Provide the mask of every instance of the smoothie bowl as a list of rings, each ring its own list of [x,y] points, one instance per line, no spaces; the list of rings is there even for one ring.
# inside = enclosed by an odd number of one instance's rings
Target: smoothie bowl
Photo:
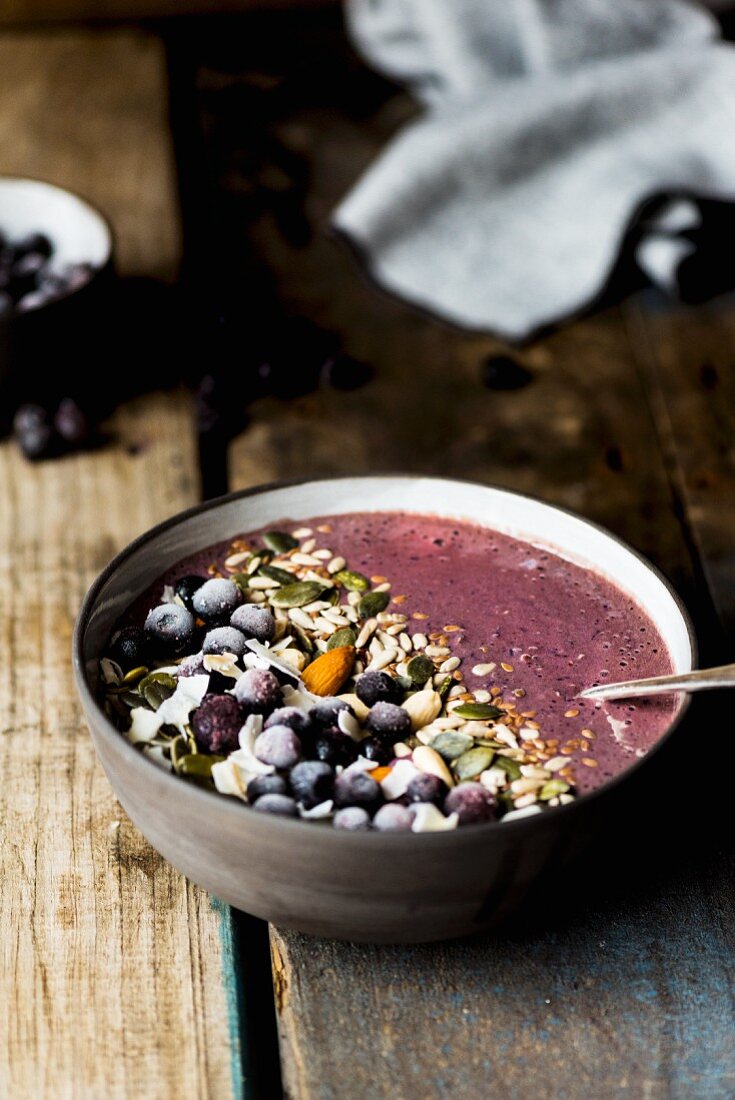
[[[658,753],[686,709],[682,696],[604,705],[577,699],[580,690],[595,683],[691,669],[695,649],[686,614],[655,570],[619,541],[576,516],[517,494],[461,482],[395,476],[325,480],[256,490],[202,505],[146,533],[117,557],[90,589],[77,624],[74,657],[78,686],[99,756],[124,809],[156,848],[193,880],[239,908],[304,932],[377,942],[431,940],[476,931],[497,921],[519,902],[542,873],[559,873],[565,858],[607,822],[621,791]]]

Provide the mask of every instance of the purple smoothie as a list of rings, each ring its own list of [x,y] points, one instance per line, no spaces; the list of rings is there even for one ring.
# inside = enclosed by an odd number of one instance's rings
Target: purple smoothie
[[[319,543],[347,559],[348,567],[371,577],[385,577],[392,583],[391,597],[406,597],[388,608],[409,614],[408,632],[431,633],[455,625],[462,629],[451,633],[452,652],[462,659],[461,670],[469,690],[500,688],[501,698],[516,701],[518,712],[535,712],[540,737],[560,753],[567,749],[579,794],[596,788],[635,762],[663,735],[675,716],[677,704],[674,696],[643,701],[599,704],[576,699],[581,689],[601,682],[665,674],[673,670],[667,647],[648,615],[622,591],[601,576],[533,545],[479,526],[446,518],[386,512],[322,517],[296,522],[284,520],[268,528],[331,527],[331,532],[318,534]],[[176,564],[133,609],[133,617],[159,600],[163,585],[187,573],[205,573],[210,565],[220,565],[231,550],[231,539]],[[472,675],[473,666],[492,663],[497,667],[483,676]],[[248,532],[241,539],[256,547],[261,532]]]

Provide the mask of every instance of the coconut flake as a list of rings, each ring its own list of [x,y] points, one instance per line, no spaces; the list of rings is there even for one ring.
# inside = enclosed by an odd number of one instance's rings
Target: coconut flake
[[[160,705],[157,712],[163,723],[175,726],[182,733],[186,733],[185,728],[192,710],[199,706],[207,691],[210,677],[207,673],[184,678],[179,678],[174,693]]]
[[[363,756],[358,756],[356,760],[343,770],[347,773],[364,772],[368,772],[378,767],[378,763]]]
[[[543,812],[540,806],[534,804],[522,808],[510,811],[501,818],[501,822],[505,822],[511,820],[533,815],[534,814]]]
[[[303,686],[297,687],[290,684],[285,684],[282,689],[284,706],[291,707],[295,707],[301,711],[308,712],[313,704],[315,697],[305,690]]]
[[[251,650],[253,655],[258,658],[260,663],[253,665],[249,663],[253,658],[249,656],[244,658],[244,662],[250,667],[265,667],[272,666],[278,669],[282,672],[299,681],[300,677],[298,672],[293,665],[274,656],[272,650],[263,645],[255,639],[250,639],[246,641],[247,647]]]
[[[431,803],[424,802],[422,803],[414,803],[409,809],[413,817],[411,829],[415,833],[446,831],[452,830],[457,827],[459,819],[458,814],[454,813],[445,817],[437,807]]]
[[[230,756],[227,760],[214,763],[211,770],[212,778],[216,788],[220,793],[245,798],[245,786],[242,781],[239,769]]]
[[[421,774],[411,761],[406,758],[397,761],[391,768],[390,772],[381,782],[381,789],[386,799],[390,801],[397,799],[405,793],[410,782],[415,776]]]
[[[305,809],[302,804],[298,803],[298,810],[300,818],[315,820],[324,819],[332,815],[334,805],[333,800],[329,799],[309,809]]]
[[[126,735],[128,740],[133,744],[149,742],[155,738],[164,721],[159,712],[155,712],[143,707],[131,708],[131,724]]]
[[[144,745],[142,752],[149,759],[158,766],[167,771],[173,771],[172,766],[168,758],[166,757],[162,746],[158,745]]]
[[[237,656],[229,652],[219,654],[208,654],[204,655],[202,660],[203,666],[208,672],[218,672],[222,675],[237,680],[242,676],[243,672],[237,665]]]
[[[340,730],[354,741],[358,741],[361,736],[361,731],[360,726],[356,718],[347,709],[338,711],[337,724]]]
[[[160,602],[163,604],[169,604],[174,602],[176,598],[175,588],[171,585],[164,585]]]
[[[264,720],[263,716],[259,714],[251,714],[247,718],[239,733],[238,738],[239,744],[241,749],[250,753],[254,753],[254,744],[256,739],[262,731]]]

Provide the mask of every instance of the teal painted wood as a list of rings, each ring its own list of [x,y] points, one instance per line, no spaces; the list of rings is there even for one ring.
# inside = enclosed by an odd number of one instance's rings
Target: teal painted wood
[[[247,1031],[244,1025],[244,993],[241,977],[241,962],[239,944],[236,934],[234,915],[230,906],[213,896],[211,900],[212,906],[219,916],[222,971],[227,1001],[228,1024],[231,1058],[232,1100],[255,1100],[249,1069]]]

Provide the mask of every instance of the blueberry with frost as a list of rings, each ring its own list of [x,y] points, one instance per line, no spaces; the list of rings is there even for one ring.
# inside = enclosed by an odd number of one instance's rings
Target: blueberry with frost
[[[249,639],[254,639],[263,644],[272,641],[275,634],[276,624],[274,616],[269,609],[251,604],[242,604],[233,611],[230,620],[230,625],[242,632]]]
[[[228,623],[235,609],[242,603],[242,595],[240,590],[234,582],[225,578],[214,578],[207,581],[194,592],[191,601],[193,610],[206,624],[221,625]]]
[[[193,642],[195,634],[195,622],[193,614],[178,604],[170,603],[158,605],[149,612],[144,625],[146,637],[154,651],[164,656],[176,656],[182,654]]]

